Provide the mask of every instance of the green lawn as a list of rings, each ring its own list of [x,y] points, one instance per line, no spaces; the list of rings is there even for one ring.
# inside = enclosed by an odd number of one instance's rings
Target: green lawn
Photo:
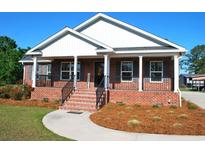
[[[43,126],[42,121],[43,116],[52,111],[52,109],[43,108],[39,107],[30,107],[16,106],[0,105],[0,140],[29,140],[39,141],[40,140],[56,140],[60,141],[65,140],[69,140],[69,139],[59,136],[49,131],[48,129]]]

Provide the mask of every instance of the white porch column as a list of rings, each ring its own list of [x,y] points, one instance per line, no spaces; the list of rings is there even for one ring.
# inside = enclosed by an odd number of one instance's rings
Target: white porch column
[[[32,78],[32,87],[35,88],[36,86],[36,81],[37,67],[37,57],[33,57],[33,65]]]
[[[106,91],[108,89],[108,85],[109,83],[108,82],[109,70],[108,66],[109,68],[109,56],[108,55],[104,55],[104,76],[105,78],[104,83],[104,87]]]
[[[77,56],[74,56],[74,88],[77,89],[77,62],[78,64],[77,60],[78,62]]]
[[[142,91],[142,58],[144,57],[140,56],[139,57],[139,91]]]
[[[179,87],[179,59],[178,55],[174,55],[174,92],[177,92]]]

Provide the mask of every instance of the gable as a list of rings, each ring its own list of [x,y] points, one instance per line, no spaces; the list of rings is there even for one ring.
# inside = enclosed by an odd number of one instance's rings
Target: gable
[[[165,44],[161,43],[160,42],[147,37],[146,36],[136,32],[132,31],[131,30],[114,23],[107,21],[103,19],[98,19],[96,22],[86,28],[80,30],[80,32],[90,37],[94,38],[99,41],[104,43],[113,48],[128,47],[159,47],[164,45]]]
[[[65,56],[82,55],[96,55],[96,50],[99,46],[96,45],[91,42],[88,41],[84,39],[70,33],[66,33],[65,35],[59,38],[52,42],[48,45],[41,49],[42,55],[44,57]]]

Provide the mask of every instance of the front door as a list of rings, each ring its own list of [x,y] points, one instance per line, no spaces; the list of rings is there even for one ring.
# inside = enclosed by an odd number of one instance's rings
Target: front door
[[[104,63],[102,62],[95,62],[95,86],[94,84],[95,87],[99,85],[102,80],[104,76]],[[104,84],[103,82],[101,86],[104,86]]]

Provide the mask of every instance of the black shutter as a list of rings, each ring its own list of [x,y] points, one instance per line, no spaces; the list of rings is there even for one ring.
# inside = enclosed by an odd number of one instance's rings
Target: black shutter
[[[136,60],[134,61],[133,62],[133,79],[135,79],[139,77],[139,70],[138,61]]]
[[[116,73],[114,79],[114,81],[119,82],[121,81],[121,61],[116,61]]]
[[[168,76],[168,65],[166,61],[163,61],[163,78],[167,78]]]
[[[84,63],[82,62],[80,62],[80,81],[84,81]]]
[[[144,77],[146,78],[150,78],[150,61],[144,61],[143,69],[144,73]]]

